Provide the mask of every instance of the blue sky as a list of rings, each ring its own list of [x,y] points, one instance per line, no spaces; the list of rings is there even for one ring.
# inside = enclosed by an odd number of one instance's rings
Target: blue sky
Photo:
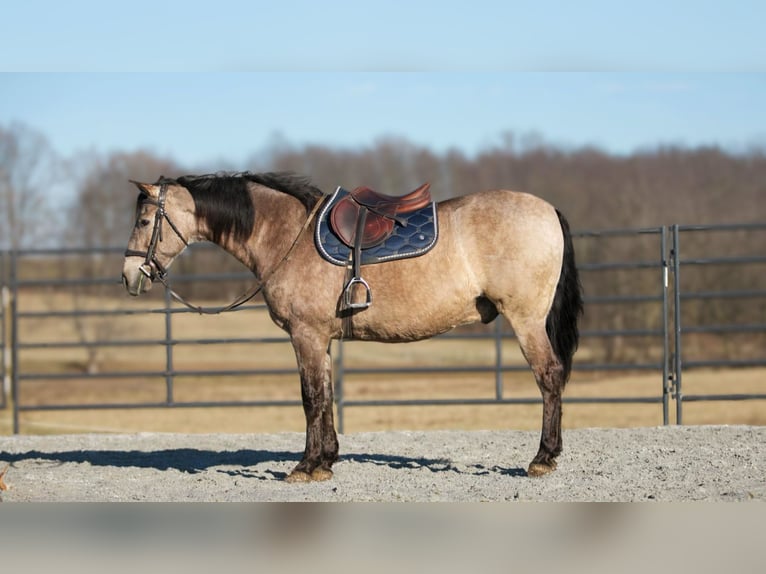
[[[295,145],[314,143],[342,147],[369,146],[379,137],[398,136],[440,152],[453,147],[470,154],[500,142],[503,134],[510,131],[518,137],[538,133],[547,142],[564,147],[593,145],[615,154],[663,144],[692,146],[716,144],[740,151],[754,144],[766,148],[766,73],[624,73],[420,72],[406,73],[304,72],[260,73],[168,73],[0,74],[0,125],[20,120],[45,134],[58,152],[66,156],[85,150],[104,151],[147,149],[173,158],[189,167],[227,162],[236,167],[280,137]]]
[[[762,42],[766,3],[731,0],[726,2],[678,1],[627,3],[586,0],[564,3],[475,0],[471,2],[394,0],[385,3],[343,0],[260,2],[137,1],[116,3],[75,0],[59,2],[1,0],[4,25],[0,39],[0,105],[0,126],[19,120],[43,133],[61,155],[70,156],[80,151],[151,150],[191,167],[235,169],[279,137],[295,145],[311,143],[343,147],[371,145],[380,136],[399,136],[441,152],[454,147],[471,154],[500,141],[503,133],[538,134],[547,142],[566,147],[593,145],[617,154],[662,144],[693,146],[716,144],[738,151],[754,146],[766,147],[766,42]]]
[[[389,71],[455,70],[494,71],[703,71],[764,71],[766,48],[762,39],[766,8],[762,0],[643,0],[639,2],[607,0],[558,1],[542,0],[197,0],[132,0],[128,2],[106,2],[102,0],[1,0],[0,68],[9,71]]]

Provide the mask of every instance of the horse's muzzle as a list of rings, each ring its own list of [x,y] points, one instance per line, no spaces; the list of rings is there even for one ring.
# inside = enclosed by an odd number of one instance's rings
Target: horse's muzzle
[[[152,286],[152,281],[146,274],[140,272],[132,274],[132,278],[125,273],[122,274],[122,284],[131,296],[138,296],[141,294],[150,290]]]

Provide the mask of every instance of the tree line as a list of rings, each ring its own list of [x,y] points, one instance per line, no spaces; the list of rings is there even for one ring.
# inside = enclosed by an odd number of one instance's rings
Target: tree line
[[[626,155],[614,155],[593,147],[566,149],[550,145],[537,138],[518,138],[508,132],[501,139],[502,143],[471,156],[455,148],[440,154],[402,138],[384,137],[365,147],[347,149],[318,145],[293,146],[280,141],[255,153],[244,165],[215,167],[231,171],[293,171],[307,176],[328,194],[338,185],[349,187],[365,185],[389,194],[404,193],[428,180],[437,199],[444,199],[485,189],[504,188],[526,191],[548,200],[565,213],[574,229],[601,229],[656,226],[672,223],[693,224],[748,222],[766,220],[766,152],[758,148],[736,154],[717,146],[691,148],[660,146]],[[116,151],[105,154],[91,153],[72,158],[59,158],[43,134],[23,125],[0,126],[0,249],[32,247],[47,239],[59,245],[92,247],[121,245],[129,232],[135,197],[129,179],[153,181],[162,175],[172,177],[200,171],[149,151]],[[72,190],[63,206],[52,206],[48,200],[52,190],[64,186]]]

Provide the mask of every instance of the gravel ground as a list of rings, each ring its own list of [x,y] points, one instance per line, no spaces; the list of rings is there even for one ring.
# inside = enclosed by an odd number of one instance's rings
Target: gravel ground
[[[297,433],[261,435],[191,435],[150,433],[114,435],[0,436],[0,473],[10,464],[3,479],[9,489],[0,491],[4,502],[29,501],[530,501],[766,500],[766,427],[734,426],[698,426],[627,429],[583,429],[564,431],[564,449],[556,472],[541,478],[528,478],[524,470],[538,448],[539,433],[522,431],[456,431],[363,433],[340,436],[341,459],[334,467],[335,475],[332,481],[307,484],[288,484],[282,480],[301,457],[304,436]]]

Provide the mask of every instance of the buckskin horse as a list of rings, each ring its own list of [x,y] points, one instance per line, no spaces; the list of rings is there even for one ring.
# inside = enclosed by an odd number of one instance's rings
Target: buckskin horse
[[[126,250],[122,278],[127,291],[135,297],[148,290],[156,280],[165,284],[169,265],[191,242],[214,242],[252,270],[258,284],[226,310],[261,292],[273,321],[289,335],[297,359],[306,424],[306,445],[301,460],[285,480],[293,482],[328,480],[340,450],[334,425],[331,344],[333,339],[397,342],[419,341],[472,322],[488,323],[501,314],[510,322],[522,351],[533,372],[543,400],[540,448],[528,467],[528,476],[541,476],[553,470],[562,448],[561,401],[578,341],[578,319],[582,311],[582,297],[569,226],[563,215],[547,202],[529,194],[504,190],[482,191],[428,205],[428,192],[422,188],[400,199],[364,189],[326,195],[303,177],[288,173],[244,173],[160,178],[155,184],[132,182],[139,188],[135,224]],[[358,260],[364,251],[391,232],[391,227],[407,226],[406,212],[431,215],[435,233],[430,245],[408,256],[371,264]],[[329,262],[318,237],[323,217],[336,220],[330,234],[336,242],[347,234],[345,247],[354,266]],[[354,200],[350,215],[328,209],[340,197]]]

